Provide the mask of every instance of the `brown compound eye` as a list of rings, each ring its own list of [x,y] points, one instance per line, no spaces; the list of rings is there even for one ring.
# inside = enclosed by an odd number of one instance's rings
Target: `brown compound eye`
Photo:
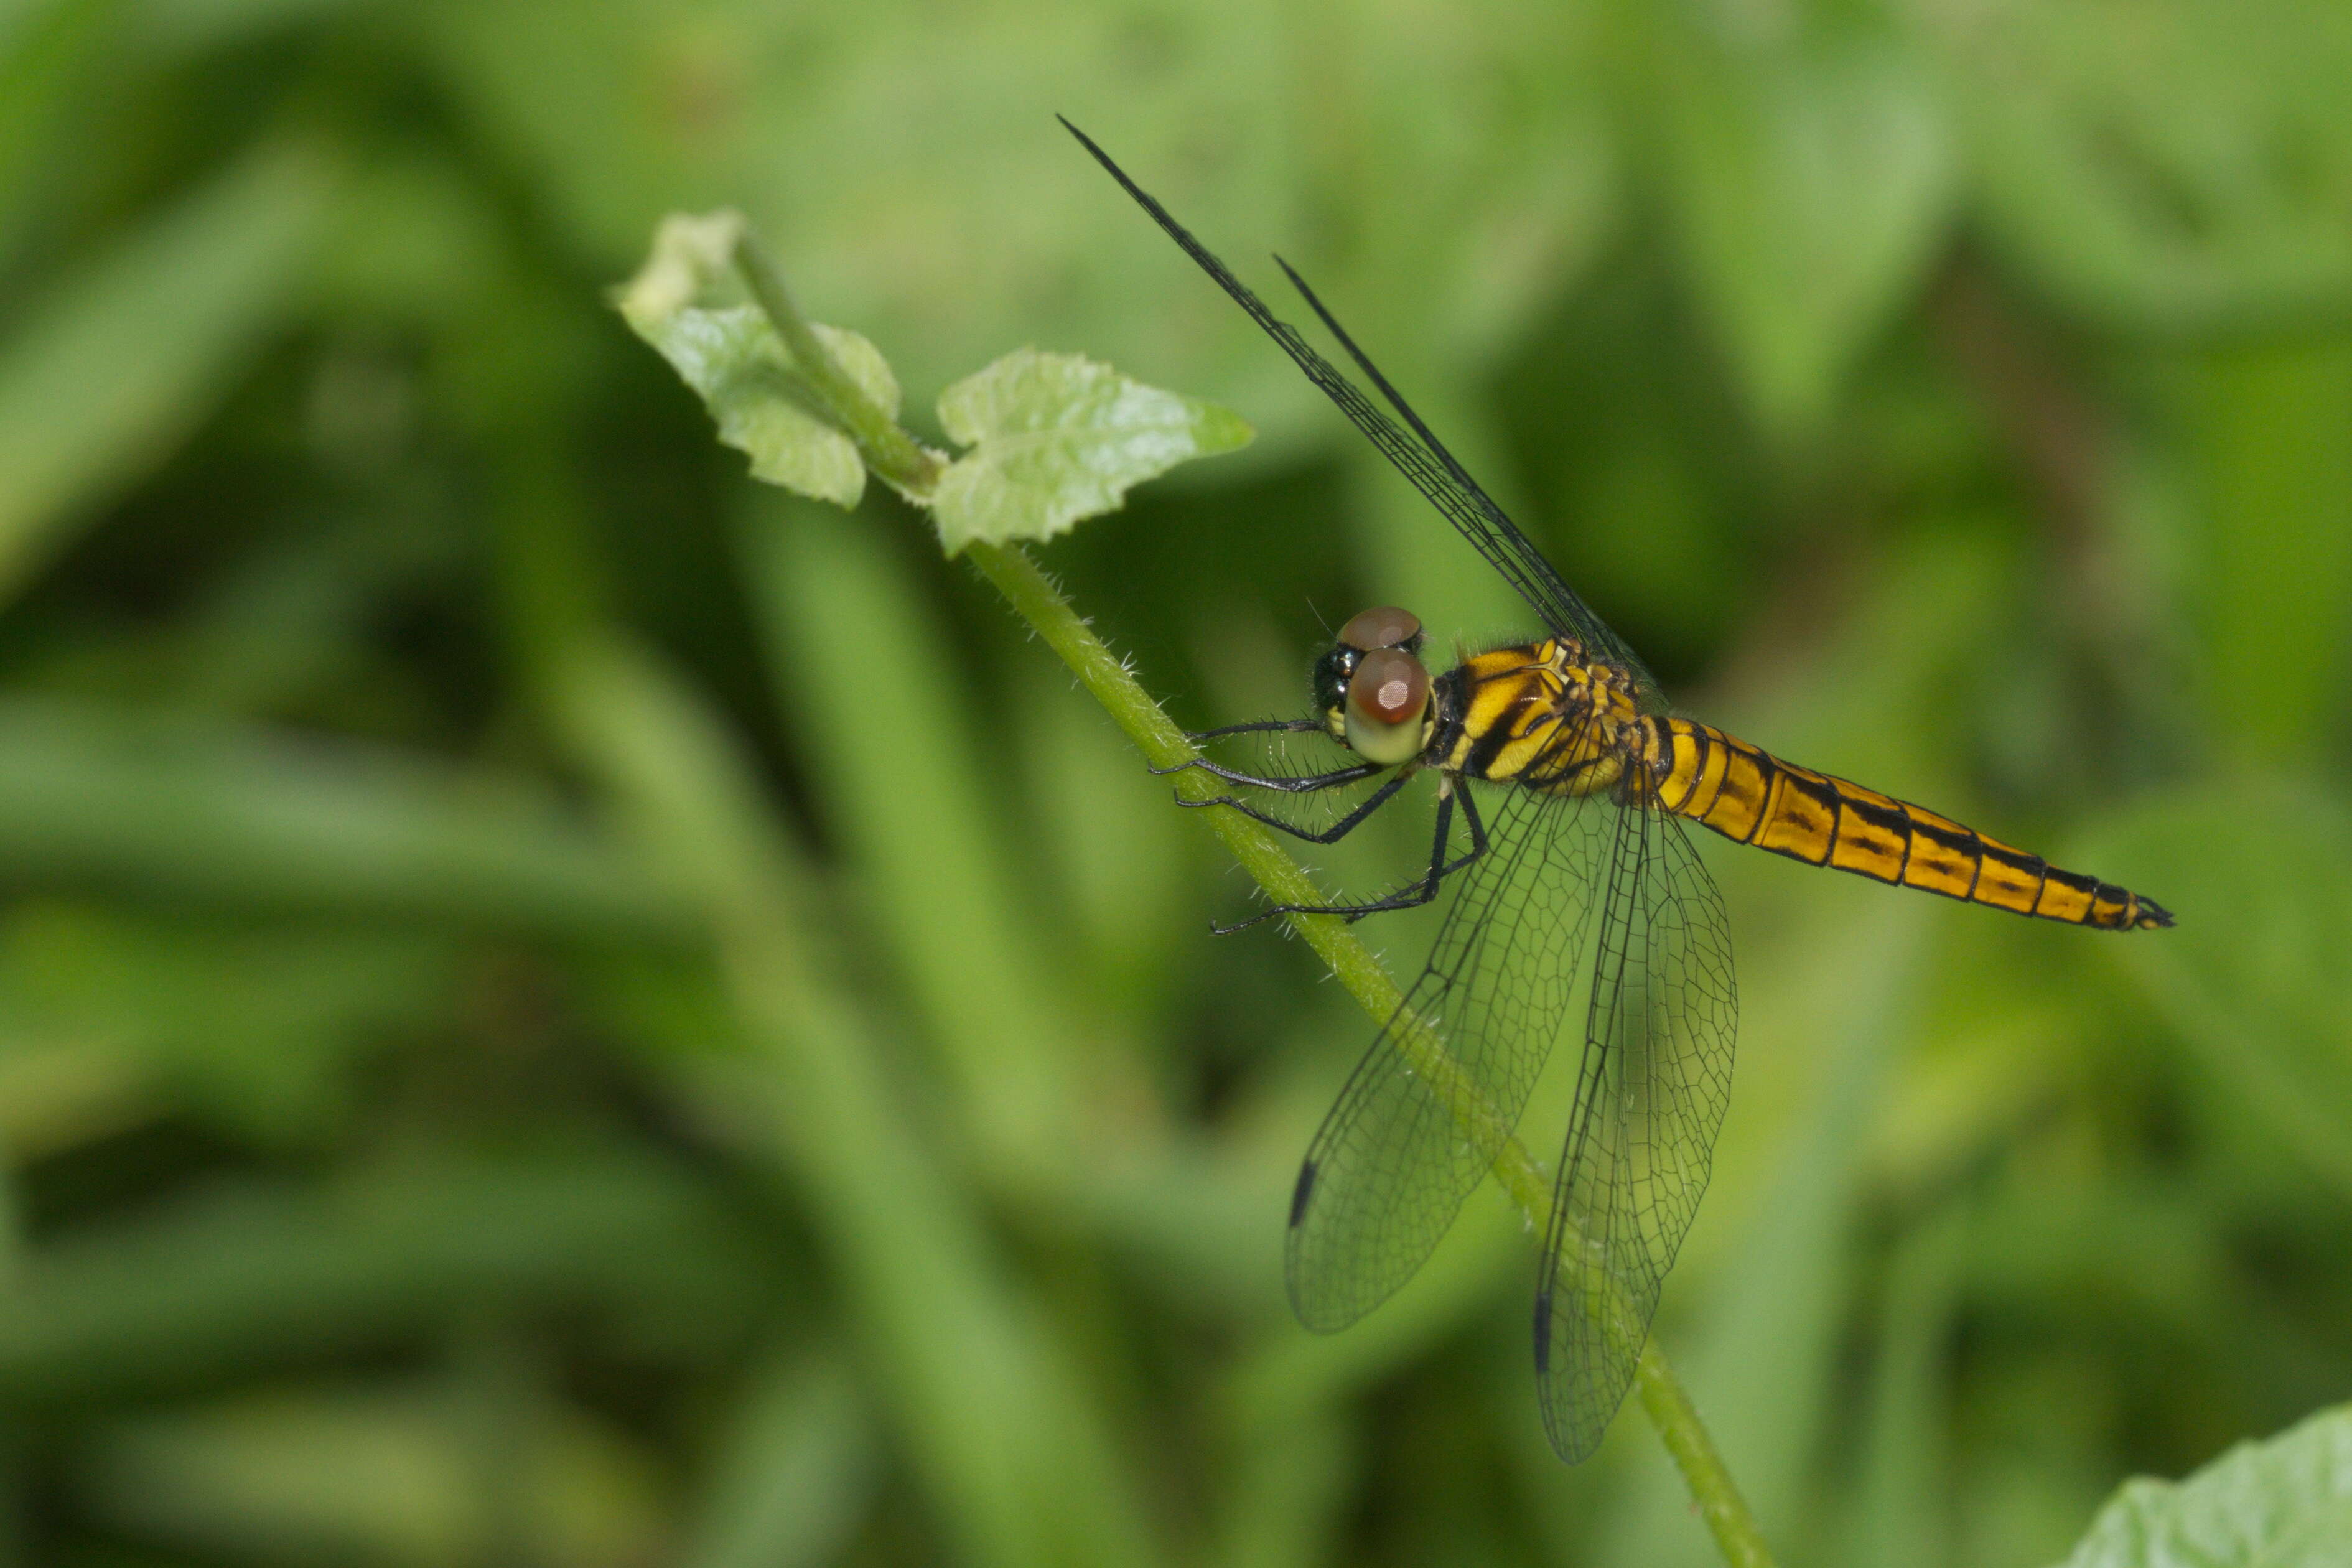
[[[1392,606],[1368,609],[1352,617],[1339,631],[1337,641],[1347,647],[1365,651],[1404,647],[1419,641],[1423,626],[1411,612]]]
[[[1382,726],[1401,724],[1418,718],[1427,702],[1431,680],[1424,667],[1414,656],[1395,648],[1381,648],[1367,653],[1359,664],[1349,686],[1349,704],[1363,718]]]
[[[1431,702],[1431,679],[1418,658],[1400,648],[1378,648],[1363,654],[1349,683],[1344,727],[1346,743],[1369,761],[1388,766],[1401,765],[1418,756],[1423,744],[1425,718]]]

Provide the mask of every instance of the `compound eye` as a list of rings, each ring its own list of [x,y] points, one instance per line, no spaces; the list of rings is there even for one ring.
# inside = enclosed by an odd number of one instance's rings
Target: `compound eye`
[[[1431,682],[1426,669],[1415,657],[1400,649],[1385,648],[1365,653],[1349,682],[1345,726],[1348,743],[1367,760],[1391,766],[1406,763],[1418,754],[1423,743],[1423,719],[1429,706]]]
[[[1417,646],[1422,634],[1422,626],[1416,616],[1404,609],[1390,606],[1366,610],[1352,617],[1339,632],[1338,640],[1343,645],[1365,651]]]
[[[1427,702],[1430,682],[1426,669],[1414,656],[1395,648],[1381,648],[1365,654],[1349,684],[1349,702],[1357,714],[1379,724],[1398,724],[1418,717]]]

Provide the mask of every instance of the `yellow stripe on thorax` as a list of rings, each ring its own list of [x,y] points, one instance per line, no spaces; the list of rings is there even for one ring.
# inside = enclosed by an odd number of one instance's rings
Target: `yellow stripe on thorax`
[[[1622,774],[1622,732],[1636,717],[1629,684],[1612,667],[1589,665],[1576,647],[1559,638],[1499,649],[1465,658],[1461,669],[1465,695],[1460,733],[1442,766],[1494,783],[1514,782],[1550,793],[1583,795],[1608,788]]]

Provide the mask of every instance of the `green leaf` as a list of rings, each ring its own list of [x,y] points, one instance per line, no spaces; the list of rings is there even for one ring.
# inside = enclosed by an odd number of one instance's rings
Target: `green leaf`
[[[2338,1568],[2352,1558],[2345,1543],[2352,1539],[2352,1406],[2341,1406],[2312,1417],[2272,1441],[2242,1444],[2179,1484],[2138,1478],[2125,1484],[2098,1516],[2063,1568]]]
[[[698,300],[738,282],[733,258],[744,228],[740,214],[724,210],[703,215],[671,214],[660,223],[647,260],[614,301],[632,330],[663,355],[703,400],[718,423],[720,439],[751,456],[752,477],[854,510],[863,494],[866,466],[852,438],[819,412],[823,404],[798,371],[793,357],[761,309],[750,305],[698,306]],[[841,370],[888,416],[895,419],[901,401],[898,385],[878,349],[855,331],[812,323]]]
[[[647,258],[633,279],[618,291],[614,303],[634,329],[644,334],[695,304],[709,290],[727,282],[731,273],[733,254],[745,231],[742,216],[730,208],[705,214],[669,213],[658,224]]]
[[[939,416],[950,438],[971,448],[947,468],[933,502],[942,542],[951,555],[974,541],[1042,540],[1061,532],[1087,517],[1119,509],[1129,488],[1191,458],[1237,449],[1253,439],[1253,429],[1229,409],[1142,384],[1085,357],[1022,349],[948,388],[940,397]]]
[[[762,313],[752,305],[713,309],[686,308],[657,320],[631,316],[631,324],[702,398],[717,423],[720,440],[749,454],[752,477],[814,498],[855,509],[863,494],[866,468],[852,438],[811,409],[814,399],[794,374],[791,357]],[[818,323],[814,328],[842,368],[893,417],[900,402],[898,385],[879,351],[856,332]]]

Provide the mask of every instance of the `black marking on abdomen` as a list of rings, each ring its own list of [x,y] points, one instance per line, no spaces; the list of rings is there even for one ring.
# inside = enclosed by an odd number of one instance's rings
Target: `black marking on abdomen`
[[[1783,802],[1792,789],[1803,795],[1823,812],[1828,821],[1828,829],[1822,838],[1820,859],[1814,859],[1792,849],[1780,851],[1800,863],[1820,868],[1828,866],[1833,857],[1838,833],[1838,812],[1843,799],[1832,784],[1825,778],[1814,779],[1790,770],[1781,793]]]
[[[2109,887],[2096,878],[2052,867],[2045,880],[2056,883],[2081,894],[2087,900],[2095,900],[2101,890]]]
[[[1904,887],[1965,902],[1973,900],[1973,893],[1982,875],[1982,851],[1986,841],[1972,828],[1958,826],[1956,833],[1936,825],[1910,818],[1911,832],[1956,854],[1973,857],[1973,872],[1968,889],[1955,892],[1935,885],[1903,883]],[[1904,863],[1906,873],[1910,857],[1908,844]]]
[[[1750,752],[1758,766],[1758,800],[1756,813],[1747,834],[1736,842],[1753,847],[1770,816],[1774,793],[1773,784],[1783,770],[1778,760],[1759,748],[1752,748]]]
[[[1906,838],[1912,826],[1910,819],[1898,806],[1885,806],[1871,802],[1840,795],[1839,798],[1844,809],[1866,823],[1896,838]]]
[[[1830,861],[1834,864],[1835,842],[1845,834],[1844,814],[1901,843],[1903,849],[1900,865],[1890,874],[1868,865],[1845,866],[1837,868],[1899,887],[1907,866],[1911,846],[1909,819],[1897,805],[1885,805],[1837,793],[1839,816],[1834,820]]]

